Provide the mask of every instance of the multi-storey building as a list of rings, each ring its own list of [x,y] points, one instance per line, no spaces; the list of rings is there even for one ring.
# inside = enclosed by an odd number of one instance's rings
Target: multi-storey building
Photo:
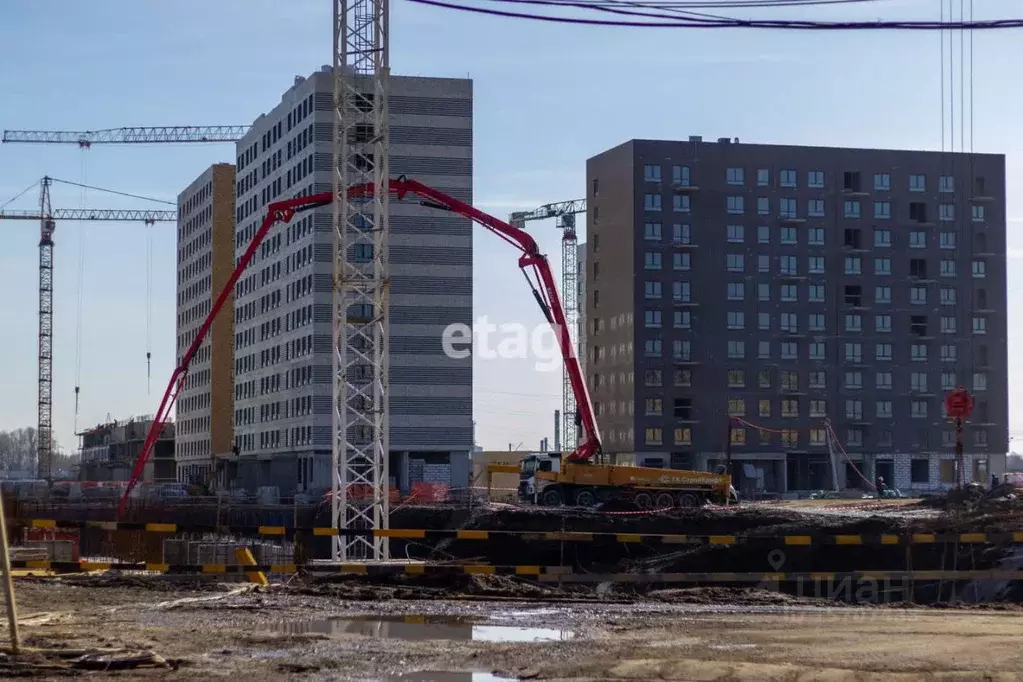
[[[177,314],[176,355],[179,363],[234,270],[235,166],[220,162],[208,168],[178,195],[177,283]],[[214,467],[214,457],[230,457],[233,443],[234,353],[234,297],[232,291],[190,365],[189,372],[176,404],[177,431],[175,446],[178,479],[182,482],[204,483]]]
[[[964,479],[985,482],[1003,466],[1007,446],[1005,158],[1001,155],[739,144],[725,137],[712,144],[694,136],[687,141],[632,140],[588,160],[587,372],[608,451],[635,451],[640,464],[711,468],[731,456],[733,474],[744,489],[805,490],[832,487],[829,447],[834,448],[840,486],[864,486],[878,474],[901,489],[939,488],[956,481],[954,429],[943,415],[943,394],[960,384],[975,393],[976,407],[966,432]]]
[[[282,489],[324,489],[331,485],[332,397],[332,208],[326,207],[297,215],[291,223],[273,228],[236,289],[235,440],[240,452],[238,475],[243,487],[274,485]],[[418,481],[465,485],[469,475],[468,455],[472,445],[472,359],[446,357],[442,345],[443,331],[451,323],[472,323],[472,225],[470,220],[409,201],[390,201],[390,460],[391,484],[403,489]],[[236,254],[244,252],[264,217],[266,204],[276,200],[331,190],[334,119],[332,69],[325,67],[308,78],[298,77],[273,110],[259,117],[238,145]],[[472,82],[468,80],[392,76],[390,80],[390,169],[393,177],[405,174],[467,202],[472,202]]]

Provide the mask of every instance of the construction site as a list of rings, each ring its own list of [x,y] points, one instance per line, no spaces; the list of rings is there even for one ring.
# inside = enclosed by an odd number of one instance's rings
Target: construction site
[[[277,104],[246,126],[111,127],[95,131],[4,129],[0,158],[8,145],[153,145],[234,145],[236,160],[195,169],[171,210],[53,207],[55,186],[148,202],[144,196],[46,176],[0,207],[0,219],[39,223],[35,476],[2,480],[0,514],[6,617],[0,676],[51,679],[95,675],[126,679],[221,678],[447,682],[532,680],[1023,681],[1023,476],[1010,462],[1006,156],[973,150],[973,31],[1018,25],[974,20],[972,2],[943,0],[939,22],[873,22],[861,28],[941,31],[941,152],[739,143],[739,138],[632,139],[586,159],[583,197],[496,216],[475,206],[473,79],[391,75],[388,0],[332,0],[332,62],[294,79]],[[177,225],[173,374],[134,416],[80,427],[81,369],[75,373],[73,432],[80,445],[73,472],[58,472],[54,395],[54,254],[58,224],[74,220]],[[477,447],[473,256],[481,241],[496,242],[555,342],[561,401],[539,450],[484,451]],[[680,31],[699,27],[846,30],[850,23],[703,18],[660,3],[584,8],[669,20]],[[561,253],[549,258],[537,235],[544,220],[555,220]],[[154,353],[148,316],[145,358],[148,390]],[[38,209],[7,208],[33,191]],[[727,0],[706,6],[737,10],[751,3]],[[440,12],[485,10],[444,4]]]

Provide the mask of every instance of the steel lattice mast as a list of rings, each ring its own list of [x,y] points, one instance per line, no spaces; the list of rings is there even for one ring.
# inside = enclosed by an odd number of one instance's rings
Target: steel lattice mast
[[[50,203],[50,177],[44,177],[41,182],[40,203],[39,284],[38,343],[38,409],[37,432],[37,478],[47,480],[52,479],[52,354],[53,290],[53,234],[55,226]]]
[[[388,406],[389,263],[388,248],[389,169],[388,94],[389,64],[388,31],[388,0],[333,0],[334,42],[334,206],[333,373],[332,512],[340,530],[333,552],[335,559],[389,559],[389,542],[371,532],[389,527]],[[370,200],[348,200],[347,187],[371,182],[376,190]]]
[[[512,225],[525,229],[526,222],[551,218],[556,218],[558,229],[562,230],[562,296],[566,322],[573,343],[578,344],[579,335],[578,266],[578,239],[575,216],[586,212],[587,204],[585,199],[546,204],[528,212],[516,212],[510,215],[509,221]],[[563,371],[563,447],[570,451],[578,446],[578,409],[567,366]]]

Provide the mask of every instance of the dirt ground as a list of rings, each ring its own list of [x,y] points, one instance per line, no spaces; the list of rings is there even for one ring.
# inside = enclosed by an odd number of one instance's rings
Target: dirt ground
[[[187,680],[245,676],[246,680],[388,680],[465,682],[496,679],[595,680],[848,681],[1023,680],[1022,613],[1014,610],[917,609],[857,607],[825,608],[818,602],[754,589],[664,590],[641,597],[580,598],[535,588],[513,599],[500,599],[500,590],[468,590],[454,598],[430,599],[430,588],[379,588],[350,582],[324,586],[289,585],[257,590],[237,584],[182,585],[150,580],[84,578],[69,580],[20,579],[16,584],[24,642],[31,647],[68,649],[113,648],[126,650],[145,666],[125,671],[83,671],[81,660],[34,653],[0,660],[0,677],[29,676],[38,679],[63,679],[76,674],[126,679]],[[535,628],[547,628],[552,641],[479,641],[489,630],[478,625],[510,626],[516,634],[496,639],[537,636]],[[127,666],[122,652],[104,660]],[[335,628],[330,618],[349,618],[348,624]],[[89,668],[102,667],[103,660],[86,659]]]

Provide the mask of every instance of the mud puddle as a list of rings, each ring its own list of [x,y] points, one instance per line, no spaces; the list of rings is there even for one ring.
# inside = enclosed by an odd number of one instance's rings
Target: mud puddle
[[[281,624],[275,630],[285,634],[357,635],[385,639],[416,640],[454,640],[496,643],[562,641],[574,638],[574,632],[554,628],[524,627],[505,625],[488,625],[466,617],[433,615],[423,616],[372,616],[343,617],[302,621]],[[477,678],[465,678],[476,682]]]

